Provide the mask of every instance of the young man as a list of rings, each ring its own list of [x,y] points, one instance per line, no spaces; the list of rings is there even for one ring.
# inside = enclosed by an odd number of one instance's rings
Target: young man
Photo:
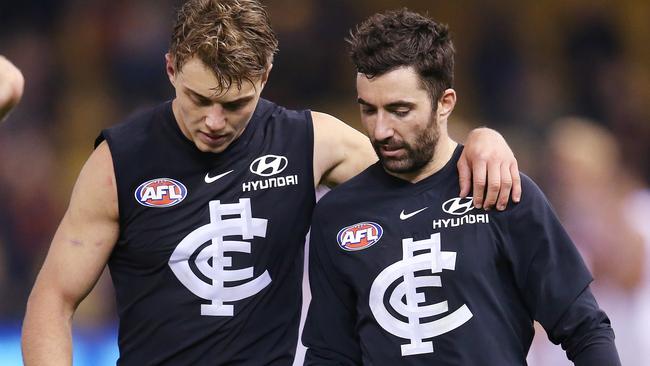
[[[471,198],[458,197],[458,174],[455,167],[463,149],[447,135],[447,122],[457,100],[453,88],[453,46],[446,27],[418,14],[403,10],[374,15],[360,26],[350,40],[352,57],[358,69],[357,86],[362,121],[380,161],[331,192],[320,201],[313,216],[310,251],[310,275],[312,299],[303,336],[307,365],[523,365],[533,337],[533,319],[540,321],[555,344],[559,342],[576,365],[619,365],[613,333],[606,315],[599,308],[588,287],[592,278],[539,188],[526,176],[521,182],[526,194],[520,203],[502,212],[482,212],[474,209]]]
[[[9,113],[19,102],[22,96],[24,88],[24,79],[20,70],[4,57],[0,54],[0,123],[7,117]]]
[[[87,295],[108,262],[116,293],[120,327],[119,331],[120,365],[168,364],[173,365],[291,365],[298,338],[304,238],[308,230],[318,184],[336,185],[352,177],[377,160],[365,136],[332,117],[318,112],[288,110],[259,97],[268,79],[277,43],[264,8],[255,0],[190,0],[180,9],[166,60],[168,77],[176,92],[175,99],[131,118],[125,123],[103,131],[74,188],[69,208],[61,222],[29,300],[23,331],[23,354],[27,365],[71,364],[71,319],[79,302]],[[492,201],[507,202],[509,180],[518,180],[514,160],[494,159],[486,169],[508,169],[501,179],[507,181],[502,191],[491,189]],[[486,151],[474,151],[470,156],[511,154],[498,135],[490,132],[475,143],[479,145],[494,145]],[[479,180],[486,174],[474,174]]]

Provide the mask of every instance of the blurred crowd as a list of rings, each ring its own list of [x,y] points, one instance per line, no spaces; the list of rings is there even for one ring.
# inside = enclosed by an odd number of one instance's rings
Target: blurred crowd
[[[612,320],[623,365],[650,365],[650,346],[643,336],[649,332],[650,282],[650,109],[645,106],[650,97],[650,3],[644,0],[459,1],[373,0],[271,0],[262,2],[267,5],[281,44],[264,97],[287,106],[328,112],[359,128],[352,66],[348,60],[344,40],[352,26],[375,11],[406,6],[450,25],[456,44],[456,89],[460,99],[449,126],[458,138],[470,127],[486,125],[502,132],[517,155],[522,170],[538,182],[551,201],[593,273],[595,295]],[[181,0],[31,0],[0,2],[0,53],[14,62],[25,74],[26,88],[22,102],[0,129],[0,299],[0,324],[20,324],[27,297],[67,202],[77,174],[91,150],[99,130],[120,121],[136,110],[173,97],[163,67],[173,15]],[[75,320],[79,326],[101,326],[115,323],[112,288],[106,275],[81,307]],[[535,340],[530,365],[562,365],[548,349],[549,342],[542,335]]]

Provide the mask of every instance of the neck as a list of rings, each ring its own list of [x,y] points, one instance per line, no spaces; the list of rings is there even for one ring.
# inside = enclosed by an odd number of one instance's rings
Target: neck
[[[401,179],[412,183],[416,183],[434,174],[443,168],[449,161],[452,157],[455,149],[458,144],[447,135],[441,137],[436,145],[432,159],[423,167],[417,171],[410,173],[397,173],[386,171],[389,174]]]
[[[191,140],[191,137],[184,124],[182,123],[181,118],[182,117],[180,113],[178,102],[177,98],[174,98],[172,102],[172,110],[174,117],[175,121],[183,135],[189,140]]]

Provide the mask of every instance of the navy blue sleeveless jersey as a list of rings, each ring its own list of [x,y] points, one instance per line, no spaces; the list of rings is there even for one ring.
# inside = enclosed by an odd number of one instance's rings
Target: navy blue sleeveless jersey
[[[119,365],[291,365],[297,342],[300,313],[304,242],[315,201],[313,174],[313,127],[310,112],[288,110],[261,99],[250,122],[240,137],[220,154],[202,153],[182,133],[173,115],[171,101],[139,114],[126,122],[103,131],[96,143],[106,140],[112,155],[118,192],[120,236],[108,264],[116,292],[119,321]]]
[[[617,360],[609,320],[596,304],[588,289],[592,278],[571,241],[559,223],[542,193],[529,178],[523,176],[523,199],[503,212],[485,211],[473,208],[471,198],[460,199],[456,164],[463,148],[459,147],[445,167],[433,175],[415,184],[390,176],[378,162],[356,177],[331,191],[318,204],[313,217],[310,247],[310,278],[312,297],[302,341],[307,347],[306,365],[415,365],[496,366],[523,365],[534,334],[533,319],[538,320],[548,331],[552,340],[563,345],[571,358],[584,357],[581,352],[595,343],[608,344],[604,354]],[[616,365],[604,362],[587,364]]]

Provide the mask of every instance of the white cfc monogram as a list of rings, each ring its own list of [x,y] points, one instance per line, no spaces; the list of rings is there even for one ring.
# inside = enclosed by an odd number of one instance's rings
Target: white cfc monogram
[[[415,241],[411,238],[402,239],[403,259],[385,268],[374,281],[371,288],[369,303],[372,313],[382,328],[396,336],[410,340],[410,343],[401,345],[401,352],[402,356],[430,353],[434,352],[432,342],[423,340],[441,335],[459,327],[468,321],[473,315],[465,304],[453,312],[438,319],[422,323],[421,319],[437,316],[449,312],[447,301],[425,305],[425,295],[416,289],[424,287],[442,287],[441,278],[435,273],[441,273],[443,269],[448,270],[455,270],[456,252],[441,251],[440,244],[440,233],[430,235],[429,239]],[[403,277],[402,282],[395,286],[389,298],[389,303],[395,312],[406,318],[406,322],[393,316],[384,305],[384,300],[387,291],[392,284]],[[432,275],[420,276],[415,276],[415,272],[430,271]]]
[[[178,245],[170,257],[169,265],[179,281],[193,293],[201,298],[210,300],[210,304],[201,304],[201,315],[208,316],[234,316],[234,305],[225,303],[241,300],[256,294],[271,283],[271,278],[267,270],[254,279],[254,267],[232,270],[226,269],[232,266],[232,257],[227,256],[227,252],[251,253],[251,243],[246,241],[223,240],[227,236],[241,236],[243,240],[251,240],[255,237],[266,237],[267,219],[252,218],[250,199],[240,199],[239,203],[227,204],[221,204],[219,200],[209,202],[210,222],[187,235]],[[201,274],[211,280],[211,284],[204,281],[193,272],[189,261],[196,253],[195,266]],[[226,287],[225,283],[252,279],[242,284],[235,286]],[[203,247],[197,255],[196,251],[210,240],[210,245]]]

